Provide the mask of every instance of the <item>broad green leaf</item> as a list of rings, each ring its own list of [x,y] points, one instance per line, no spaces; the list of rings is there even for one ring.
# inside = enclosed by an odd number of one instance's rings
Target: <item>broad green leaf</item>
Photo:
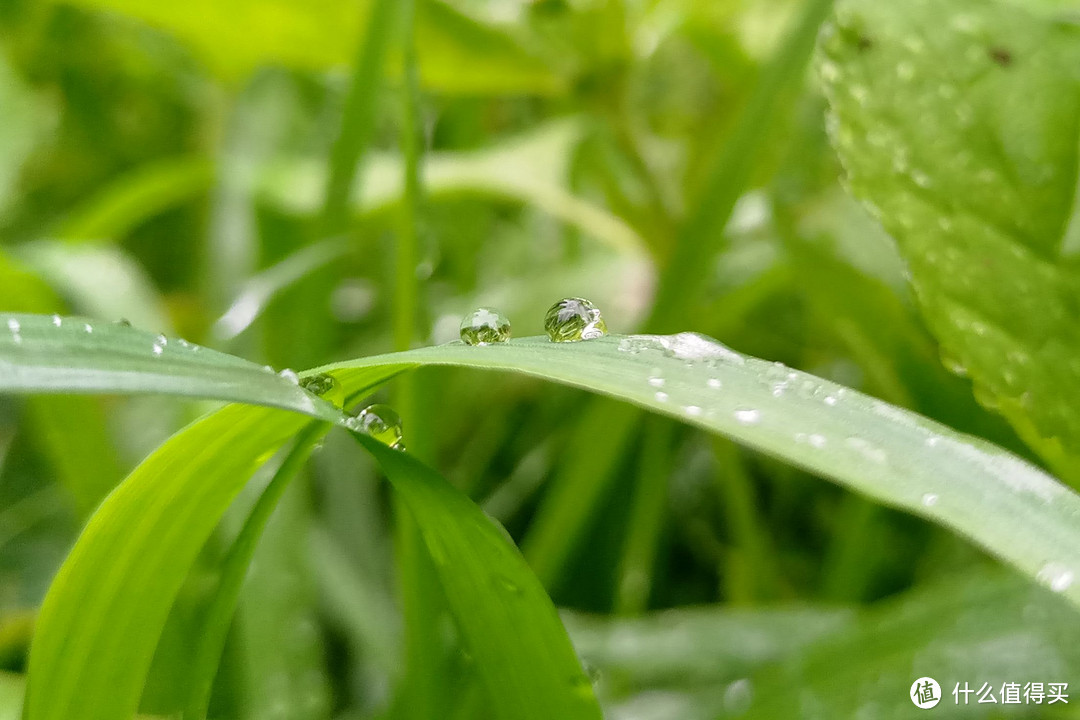
[[[318,400],[284,377],[245,360],[191,344],[179,338],[167,338],[116,323],[91,320],[85,318],[18,314],[0,315],[0,392],[19,393],[113,393],[166,394],[226,400],[278,407],[334,421],[339,415],[332,406]]]
[[[1014,2],[967,0],[945,3],[896,3],[844,0],[821,42],[819,70],[830,104],[829,128],[852,190],[897,240],[926,320],[952,366],[971,374],[979,399],[1005,416],[1025,441],[1072,483],[1080,479],[1080,272],[1060,254],[1073,199],[1080,125],[1080,29],[1027,13]]]
[[[226,3],[203,0],[181,3],[158,3],[139,0],[65,0],[70,4],[128,15],[171,34],[187,45],[213,72],[227,79],[242,79],[261,66],[276,65],[312,70],[346,67],[352,59],[354,46],[370,16],[373,0],[352,3],[333,0],[236,0]],[[559,89],[560,80],[538,59],[526,52],[515,40],[494,27],[482,24],[437,0],[422,2],[418,16],[418,46],[421,81],[432,90],[451,93],[550,93]]]
[[[366,436],[356,436],[376,457],[399,496],[403,499],[420,530],[447,599],[497,718],[600,718],[592,690],[547,593],[506,534],[504,529],[440,476],[405,453],[395,452]]]

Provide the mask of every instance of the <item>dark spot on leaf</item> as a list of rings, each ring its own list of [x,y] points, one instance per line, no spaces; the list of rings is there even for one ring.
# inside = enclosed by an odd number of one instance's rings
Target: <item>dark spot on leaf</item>
[[[864,35],[860,35],[857,42],[857,47],[860,52],[864,52],[870,50],[873,46],[873,41],[869,37]]]
[[[999,47],[995,47],[988,50],[988,54],[992,61],[1003,67],[1009,67],[1013,61],[1012,53],[1007,49]]]

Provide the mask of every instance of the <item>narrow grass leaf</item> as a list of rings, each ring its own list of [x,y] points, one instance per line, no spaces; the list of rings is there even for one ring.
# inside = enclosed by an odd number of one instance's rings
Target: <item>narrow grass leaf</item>
[[[356,437],[377,458],[398,495],[403,498],[418,526],[464,640],[497,717],[507,720],[600,718],[600,712],[583,671],[552,604],[542,586],[501,526],[433,471],[406,454],[392,450],[360,434]]]
[[[278,407],[334,421],[338,416],[336,409],[312,396],[289,379],[245,360],[188,343],[180,338],[169,338],[116,323],[83,318],[21,314],[0,314],[0,393],[88,393],[165,394],[226,400]]]
[[[1080,584],[1073,582],[1080,571],[1080,497],[1043,470],[983,440],[961,434],[924,417],[803,372],[742,355],[713,340],[691,332],[674,335],[612,336],[580,343],[551,343],[545,338],[525,338],[482,348],[456,343],[324,366],[346,383],[365,377],[372,368],[440,364],[515,371],[610,395],[723,435],[827,478],[886,505],[899,508],[949,528],[1080,605]]]

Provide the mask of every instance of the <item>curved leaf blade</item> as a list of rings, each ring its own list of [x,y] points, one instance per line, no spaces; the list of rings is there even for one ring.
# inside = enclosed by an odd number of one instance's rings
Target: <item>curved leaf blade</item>
[[[1080,571],[1080,496],[1037,467],[985,441],[958,433],[943,425],[815,376],[737,353],[702,335],[686,333],[668,336],[613,336],[581,343],[551,343],[545,338],[527,338],[489,347],[472,347],[457,343],[327,365],[318,371],[331,372],[349,386],[377,368],[405,369],[421,365],[446,365],[514,371],[610,395],[720,434],[804,468],[887,505],[905,510],[951,529],[1080,605],[1080,585],[1073,580]]]
[[[276,407],[334,421],[340,416],[336,409],[314,397],[284,377],[248,361],[173,338],[165,338],[125,325],[82,318],[20,314],[0,314],[0,393],[98,393],[163,394],[224,400]]]
[[[276,450],[310,420],[302,415],[234,405],[223,409],[181,431],[149,457],[109,495],[90,520],[50,588],[41,609],[31,649],[25,715],[29,720],[59,720],[74,717],[90,720],[129,718],[135,714],[142,688],[162,628],[172,604],[195,558],[222,514],[264,457]]]
[[[584,674],[552,602],[503,528],[465,496],[432,470],[405,453],[395,451],[361,434],[355,437],[374,455],[415,519],[431,557],[450,606],[485,687],[496,717],[544,720],[554,717],[569,720],[601,717],[588,677]]]

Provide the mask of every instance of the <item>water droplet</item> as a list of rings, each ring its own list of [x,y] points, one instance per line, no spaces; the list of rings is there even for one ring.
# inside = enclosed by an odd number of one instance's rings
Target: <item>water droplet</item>
[[[817,434],[810,434],[807,439],[810,445],[816,448],[820,448],[824,447],[826,443],[826,439],[823,435]]]
[[[666,402],[669,396],[666,392],[658,391],[654,396],[656,401],[661,402]]]
[[[88,334],[94,333],[93,332],[93,327],[89,324],[84,324],[84,331]]]
[[[18,320],[12,318],[7,321],[7,326],[13,337],[14,342],[17,344],[21,342],[21,338],[20,334],[21,326]]]
[[[598,338],[607,334],[607,328],[599,310],[590,302],[582,298],[566,298],[554,304],[547,312],[545,318],[545,329],[552,342],[573,342]]]
[[[61,327],[62,323],[62,318],[58,315],[54,314],[52,317],[52,324],[56,327]]]
[[[931,507],[937,504],[938,500],[938,495],[933,493],[926,493],[922,495],[921,501],[922,505],[927,507]]]
[[[481,307],[466,315],[460,323],[459,331],[461,340],[468,345],[481,346],[497,343],[506,342],[511,337],[511,327],[509,319],[493,308]]]
[[[156,339],[156,343],[162,347],[166,347],[168,343],[167,337],[163,334],[159,334]]]
[[[287,368],[282,370],[278,373],[279,376],[287,380],[291,383],[295,385],[299,385],[299,377],[297,373],[291,369]]]
[[[356,432],[361,432],[384,444],[393,449],[405,450],[402,443],[403,433],[403,423],[397,412],[387,405],[375,404],[366,407],[361,410],[353,417],[347,418],[346,423],[347,427]]]
[[[1071,586],[1075,578],[1074,572],[1064,565],[1056,562],[1051,562],[1044,565],[1039,571],[1036,577],[1038,581],[1048,587],[1055,592],[1063,592]]]
[[[760,412],[756,409],[739,409],[734,412],[735,419],[742,424],[747,425],[757,423],[760,419]]]
[[[685,407],[684,411],[688,416],[695,417],[702,415],[702,408],[698,406],[691,405]]]
[[[925,445],[929,447],[933,447],[937,446],[940,441],[940,437],[936,436],[930,436],[925,441]]]
[[[161,356],[163,352],[164,348],[159,344],[155,343],[152,347],[152,351],[155,356]]]
[[[518,595],[522,594],[522,588],[517,583],[502,575],[498,575],[497,578],[500,584],[504,589],[513,594]]]
[[[877,464],[884,464],[887,458],[885,451],[863,438],[855,436],[847,438],[845,442],[847,446],[859,452],[865,458]]]
[[[665,386],[665,379],[661,377],[654,377],[649,377],[648,381],[649,385],[659,388]]]
[[[126,318],[122,317],[114,322],[115,325],[122,327],[132,327],[132,323]]]
[[[829,395],[824,398],[824,404],[831,406],[836,406],[838,399],[834,395]]]
[[[715,389],[719,389],[722,388],[722,382],[717,378],[710,378],[707,382],[708,387]]]
[[[335,405],[340,407],[344,400],[344,387],[332,375],[322,373],[302,378],[299,383],[302,388],[314,394]]]

